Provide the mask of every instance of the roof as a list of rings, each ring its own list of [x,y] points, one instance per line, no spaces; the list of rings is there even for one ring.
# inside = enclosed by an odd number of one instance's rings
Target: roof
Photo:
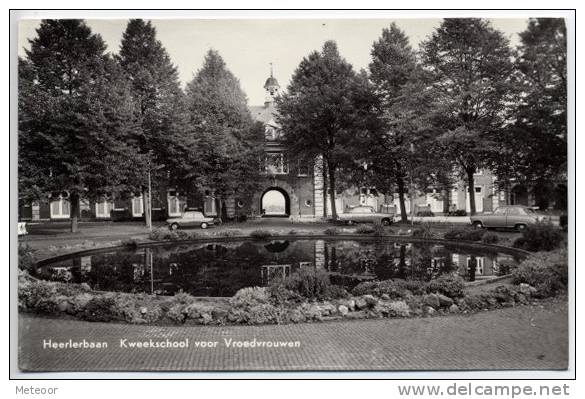
[[[274,125],[274,117],[276,113],[276,110],[272,102],[267,104],[259,106],[250,106],[249,109],[252,116],[255,121],[261,122],[265,124],[269,124]]]
[[[265,88],[267,88],[269,86],[276,86],[280,87],[280,85],[278,83],[277,79],[272,76],[270,76],[266,81],[264,87]]]

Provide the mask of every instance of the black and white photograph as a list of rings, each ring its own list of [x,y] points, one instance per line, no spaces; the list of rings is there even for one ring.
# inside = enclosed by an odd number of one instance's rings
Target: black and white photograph
[[[137,11],[105,17],[86,12],[86,19],[58,13],[18,18],[11,101],[15,110],[11,128],[11,167],[16,169],[10,208],[17,251],[10,264],[18,379],[50,373],[175,372],[387,372],[428,372],[511,372],[545,372],[566,378],[571,364],[572,333],[570,325],[575,298],[574,231],[574,12],[454,12],[339,14],[316,12],[291,17],[285,13],[199,16],[196,11],[167,17]]]

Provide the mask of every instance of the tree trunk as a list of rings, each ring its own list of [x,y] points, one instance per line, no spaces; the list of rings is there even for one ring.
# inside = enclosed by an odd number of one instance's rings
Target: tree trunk
[[[408,223],[408,218],[405,207],[405,187],[404,180],[401,176],[397,178],[398,193],[401,218],[401,222],[406,223]]]
[[[142,194],[144,209],[144,214],[145,224],[147,228],[151,228],[152,219],[150,214],[151,208],[149,200],[150,200],[148,190],[145,188],[143,188]]]
[[[331,208],[332,218],[337,221],[337,213],[335,201],[335,194],[336,196],[335,187],[335,167],[332,167],[331,163],[328,162],[329,182],[330,189],[331,193],[330,199],[331,203]]]
[[[327,181],[328,176],[327,175],[327,170],[324,160],[322,163],[323,187],[323,215],[324,219],[327,219],[328,215],[327,208],[327,197],[328,199],[327,190],[328,186]]]
[[[74,192],[72,192],[69,197],[70,203],[71,226],[70,227],[71,232],[74,233],[78,232],[79,205],[79,197],[78,193]]]
[[[467,174],[468,192],[469,196],[470,208],[470,215],[475,215],[476,211],[475,197],[474,176],[475,168],[471,169],[466,170]]]

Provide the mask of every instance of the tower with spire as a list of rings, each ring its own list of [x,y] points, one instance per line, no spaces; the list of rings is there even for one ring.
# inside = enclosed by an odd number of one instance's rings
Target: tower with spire
[[[265,81],[264,88],[266,92],[265,103],[266,107],[273,104],[275,97],[279,94],[280,86],[276,78],[274,78],[273,71],[273,65],[274,64],[270,63],[270,77]]]

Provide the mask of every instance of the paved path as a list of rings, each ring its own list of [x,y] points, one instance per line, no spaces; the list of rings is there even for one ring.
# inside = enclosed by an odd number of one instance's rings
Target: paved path
[[[250,326],[206,327],[200,326],[160,327],[86,322],[43,318],[27,315],[19,316],[19,364],[22,371],[105,371],[254,370],[443,370],[514,369],[565,369],[568,364],[568,336],[567,305],[565,301],[557,300],[540,306],[524,306],[474,314],[417,319],[367,320],[276,326]],[[120,338],[132,341],[149,339],[179,341],[188,338],[191,346],[187,349],[120,349]],[[267,341],[299,341],[300,346],[291,348],[227,348],[223,339],[238,341],[255,339]],[[42,349],[43,339],[56,341],[79,340],[108,342],[108,349]],[[195,348],[195,341],[218,341],[216,348]]]

